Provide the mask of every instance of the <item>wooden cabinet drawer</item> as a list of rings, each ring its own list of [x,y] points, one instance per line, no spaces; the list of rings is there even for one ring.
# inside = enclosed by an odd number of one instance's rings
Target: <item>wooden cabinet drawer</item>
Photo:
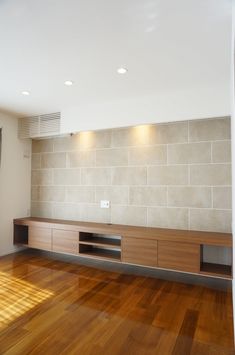
[[[122,237],[122,262],[127,263],[148,266],[157,267],[157,241],[143,238],[126,237]]]
[[[78,254],[78,232],[72,231],[61,230],[57,229],[53,229],[52,249],[52,250],[56,252],[60,252],[72,254]]]
[[[199,272],[200,264],[200,247],[198,244],[184,243],[178,242],[158,241],[158,266],[162,268],[179,270],[180,271],[195,272]]]
[[[50,228],[30,227],[29,226],[28,241],[28,246],[34,248],[46,250],[52,250],[52,243],[51,230]]]

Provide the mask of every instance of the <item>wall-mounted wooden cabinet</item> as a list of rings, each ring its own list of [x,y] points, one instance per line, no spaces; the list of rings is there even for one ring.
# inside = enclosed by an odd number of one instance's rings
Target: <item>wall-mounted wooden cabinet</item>
[[[158,242],[159,241],[145,238],[126,237],[122,237],[122,262],[127,263],[146,266],[157,267],[158,265]]]
[[[63,230],[57,229],[53,229],[52,232],[52,250],[56,252],[60,252],[65,253],[78,255],[78,247],[79,233],[75,231]]]
[[[113,225],[98,223],[75,222],[69,221],[48,219],[32,218],[23,218],[14,220],[14,244],[19,244],[33,248],[81,256],[84,257],[100,259],[154,268],[158,268],[224,278],[232,278],[231,265],[221,265],[218,263],[205,263],[203,260],[203,250],[204,246],[212,246],[232,248],[232,235],[224,233],[202,232],[177,230],[131,226]]]
[[[50,228],[43,228],[31,226],[29,226],[28,233],[28,245],[29,247],[39,249],[51,251],[52,249],[52,229]]]
[[[158,266],[161,268],[177,270],[183,270],[188,272],[199,273],[200,269],[200,245],[191,243],[174,242],[164,241],[158,241],[158,248],[159,252],[158,256]]]

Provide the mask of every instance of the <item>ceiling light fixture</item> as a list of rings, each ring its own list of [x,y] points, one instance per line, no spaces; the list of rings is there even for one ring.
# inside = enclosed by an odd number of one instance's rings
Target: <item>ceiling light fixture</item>
[[[119,68],[118,67],[117,71],[119,74],[123,74],[127,73],[128,69],[127,69],[123,67]]]
[[[72,86],[73,85],[73,81],[69,80],[66,80],[64,83],[64,85],[68,86]]]
[[[29,91],[22,91],[22,93],[21,91],[22,95],[26,96],[30,95]]]

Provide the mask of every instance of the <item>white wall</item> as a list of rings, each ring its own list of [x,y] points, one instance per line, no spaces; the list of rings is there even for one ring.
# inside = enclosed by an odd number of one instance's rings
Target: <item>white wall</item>
[[[2,153],[0,171],[0,255],[8,254],[16,250],[17,248],[13,246],[13,219],[15,218],[29,215],[30,207],[31,162],[30,156],[31,148],[31,141],[20,141],[17,137],[18,120],[15,118],[2,113],[0,113],[0,126],[3,130],[2,145]]]

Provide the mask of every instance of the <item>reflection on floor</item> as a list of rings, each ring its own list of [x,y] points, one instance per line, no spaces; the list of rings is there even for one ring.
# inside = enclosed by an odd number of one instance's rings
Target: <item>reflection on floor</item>
[[[23,315],[28,311],[44,301],[49,297],[53,296],[53,292],[43,289],[41,289],[23,280],[17,278],[6,273],[0,272],[0,331],[9,323],[15,319]]]
[[[0,337],[0,354],[77,354],[81,355],[94,354],[166,355],[171,354],[178,355],[212,355],[233,354],[233,336],[231,291],[230,286],[225,289],[210,288],[202,285],[193,285],[153,278],[146,276],[130,275],[114,271],[105,271],[97,268],[64,261],[57,261],[47,256],[29,252],[21,252],[0,259],[0,318],[1,322]]]

